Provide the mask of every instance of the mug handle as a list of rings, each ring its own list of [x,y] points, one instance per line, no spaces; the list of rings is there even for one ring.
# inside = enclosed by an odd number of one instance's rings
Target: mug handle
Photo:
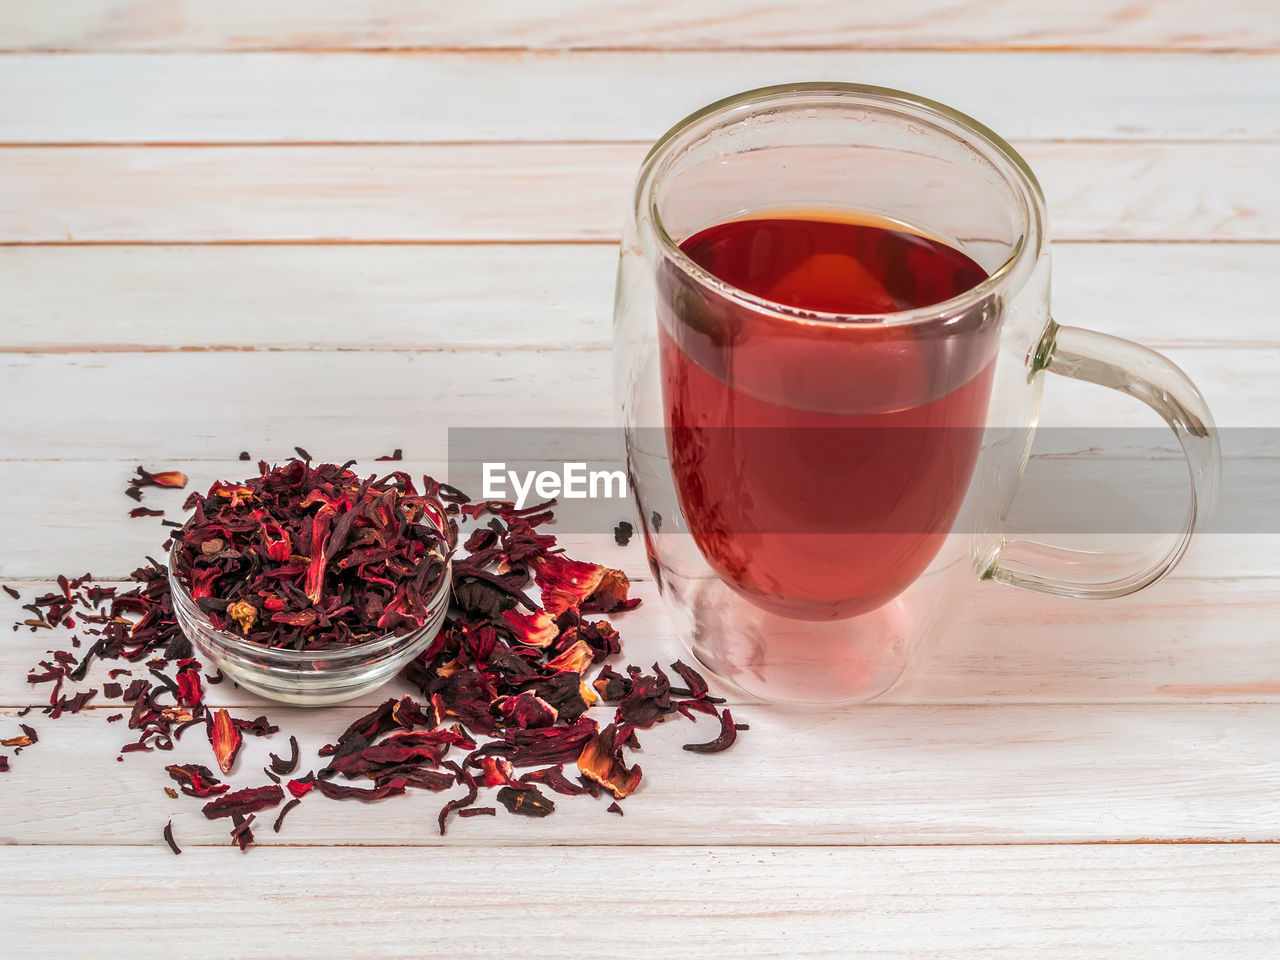
[[[1216,504],[1221,479],[1221,455],[1217,429],[1205,400],[1188,376],[1168,358],[1140,344],[1086,329],[1056,324],[1052,319],[1036,351],[1032,373],[1042,370],[1115,389],[1140,399],[1159,414],[1174,431],[1186,459],[1191,482],[1191,499],[1182,534],[1171,548],[1162,553],[1157,546],[1145,551],[1087,552],[1031,540],[1004,540],[982,578],[1061,596],[1111,599],[1133,593],[1157,581],[1176,565]]]

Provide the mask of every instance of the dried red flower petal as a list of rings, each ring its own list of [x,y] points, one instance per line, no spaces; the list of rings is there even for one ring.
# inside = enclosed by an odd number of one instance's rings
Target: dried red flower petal
[[[583,611],[591,610],[607,613],[620,609],[630,609],[637,604],[627,606],[630,580],[622,570],[603,567],[600,579],[595,589],[581,606]]]
[[[577,761],[579,769],[583,775],[611,792],[616,799],[621,799],[634,791],[641,781],[642,773],[639,764],[628,769],[623,759],[621,748],[617,743],[618,728],[616,724],[610,724],[599,732],[583,749]]]
[[[624,816],[624,812],[621,806],[615,801],[607,807],[607,812],[615,813],[620,816]]]
[[[224,793],[229,789],[229,785],[221,783],[209,768],[196,764],[169,765],[165,769],[173,780],[177,783],[184,794],[195,797],[207,797]]]
[[[178,846],[174,838],[172,828],[172,820],[170,820],[164,828],[162,834],[165,841],[174,855],[181,855],[182,851]]]
[[[209,820],[236,815],[244,815],[278,805],[284,798],[284,791],[278,785],[270,784],[260,787],[243,789],[220,797],[204,805],[202,811]]]
[[[483,774],[481,784],[486,787],[503,786],[510,783],[513,775],[513,768],[510,762],[500,757],[491,755],[480,758],[481,770]]]
[[[548,669],[559,671],[563,670],[572,672],[580,675],[593,663],[593,652],[585,641],[577,640],[568,649],[546,663]]]
[[[315,785],[315,781],[306,781],[295,779],[291,779],[286,784],[287,789],[295,799],[300,799],[313,789]]]
[[[338,800],[355,799],[367,802],[377,801],[391,796],[405,793],[406,781],[402,778],[395,778],[381,785],[367,789],[337,784],[322,780],[316,780],[314,784],[316,789],[327,798]]]
[[[164,516],[165,511],[161,509],[154,509],[142,507],[138,507],[130,510],[128,515],[132,518]]]
[[[556,724],[558,717],[557,709],[532,692],[526,691],[517,695],[502,697],[494,703],[502,715],[508,726],[524,729],[550,727]]]
[[[279,833],[285,817],[290,811],[301,804],[301,799],[295,798],[288,801],[282,808],[273,824],[273,832]]]
[[[230,832],[233,844],[237,844],[243,854],[254,841],[254,836],[251,829],[251,825],[256,818],[255,814],[250,814],[247,818],[239,812],[232,813],[233,828]]]
[[[722,698],[715,698],[709,697],[709,686],[701,674],[693,668],[679,660],[669,665],[685,682],[685,689],[672,689],[673,694],[717,703],[724,702]]]
[[[539,818],[548,816],[555,811],[555,802],[533,787],[526,789],[517,789],[507,786],[498,791],[497,798],[510,813],[528,817]]]
[[[220,769],[225,774],[229,774],[243,742],[243,737],[238,726],[234,723],[227,710],[223,708],[217,711],[209,728],[209,738]]]
[[[175,681],[177,688],[177,699],[179,703],[189,707],[195,707],[203,701],[203,689],[201,684],[200,675],[201,664],[195,660],[188,659],[180,662],[178,671],[175,677]]]
[[[185,488],[188,482],[188,478],[186,474],[176,470],[161,471],[154,473],[149,473],[139,466],[137,470],[139,481],[136,485],[141,486],[151,485],[170,488]]]
[[[562,554],[550,554],[539,557],[535,565],[535,580],[541,589],[544,610],[553,615],[558,615],[570,609],[577,610],[600,584],[605,568],[595,564],[571,560]]]
[[[268,754],[272,771],[279,775],[284,776],[292,774],[297,767],[300,759],[300,750],[298,742],[295,736],[290,736],[290,745],[291,753],[290,758],[286,760],[273,753]]]
[[[445,803],[438,815],[438,822],[440,834],[445,835],[447,818],[450,813],[473,805],[478,798],[478,786],[474,779],[467,774],[464,781],[468,788],[468,792],[465,796],[451,800]]]
[[[502,612],[502,618],[516,640],[520,643],[539,648],[547,648],[556,638],[560,632],[553,617],[545,611],[537,610],[528,614],[522,614],[513,609],[508,609]]]
[[[683,750],[701,753],[716,753],[728,749],[736,742],[736,729],[729,709],[725,708],[721,713],[721,733],[714,739],[706,743],[692,744],[684,744]]]

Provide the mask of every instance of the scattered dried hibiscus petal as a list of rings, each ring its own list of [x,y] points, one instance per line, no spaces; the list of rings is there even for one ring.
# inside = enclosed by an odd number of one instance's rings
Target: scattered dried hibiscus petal
[[[248,847],[254,843],[254,836],[251,829],[251,825],[256,818],[255,814],[250,814],[246,817],[238,811],[232,814],[233,827],[230,833],[234,844],[238,845],[242,853],[247,851]]]
[[[229,774],[243,742],[243,738],[240,729],[232,719],[226,709],[222,708],[217,711],[209,728],[209,738],[220,769],[225,774]]]
[[[289,759],[285,760],[273,753],[269,754],[270,765],[273,772],[284,777],[291,774],[297,769],[300,758],[299,744],[295,736],[290,736],[290,742],[291,754]]]
[[[165,841],[174,855],[181,855],[182,851],[178,846],[173,836],[172,823],[171,819],[164,828],[162,832]]]
[[[733,745],[736,740],[736,729],[729,708],[724,708],[721,713],[721,732],[714,740],[704,743],[688,744],[683,745],[683,750],[701,753],[716,753],[727,749]]]
[[[502,803],[510,813],[537,818],[549,816],[555,809],[555,803],[535,788],[517,789],[507,786],[500,789],[497,794],[498,801]]]
[[[207,797],[226,793],[229,789],[229,785],[221,783],[208,768],[198,764],[168,765],[166,770],[185,795],[196,797]]]
[[[583,775],[611,792],[617,800],[624,798],[638,786],[643,775],[639,765],[628,768],[624,762],[621,747],[617,742],[618,728],[616,724],[610,724],[599,732],[583,749],[577,761],[579,769]]]
[[[273,784],[255,788],[246,788],[223,796],[204,805],[202,811],[207,818],[211,820],[238,814],[243,815],[278,805],[284,798],[284,791],[278,786]]]

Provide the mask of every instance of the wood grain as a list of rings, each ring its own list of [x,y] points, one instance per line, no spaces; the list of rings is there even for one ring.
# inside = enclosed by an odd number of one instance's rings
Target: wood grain
[[[1,459],[121,459],[150,461],[233,458],[242,449],[271,459],[289,455],[296,443],[321,458],[373,458],[400,446],[417,459],[438,462],[446,459],[448,430],[467,427],[547,428],[547,459],[583,453],[583,442],[567,429],[613,427],[611,364],[607,353],[575,350],[501,351],[477,349],[423,353],[251,352],[231,355],[212,352],[101,354],[0,354],[0,409],[38,411],[38,417],[11,419]],[[1200,350],[1169,349],[1209,399],[1221,427],[1271,427],[1277,388],[1272,374],[1280,358],[1271,348]],[[1041,422],[1042,427],[1161,427],[1158,419],[1142,404],[1115,392],[1055,377],[1048,386]],[[1039,452],[1073,453],[1090,449],[1093,441],[1084,431],[1043,432]],[[1162,429],[1134,432],[1135,453],[1174,454],[1177,445]],[[1115,443],[1116,456],[1128,448]]]
[[[1085,0],[1065,6],[1003,0],[957,3],[952,0],[902,0],[891,5],[810,0],[785,5],[772,0],[702,0],[695,7],[672,0],[558,0],[553,11],[518,0],[488,0],[480,22],[472,8],[401,0],[276,0],[268,5],[252,0],[62,0],[54,6],[42,0],[10,0],[0,11],[0,37],[10,50],[334,49],[481,48],[607,48],[656,47],[698,49],[797,47],[901,48],[1008,47],[1039,50],[1070,46],[1099,49],[1273,50],[1280,46],[1280,25],[1268,0],[1225,0],[1209,5],[1192,0]]]
[[[740,90],[796,80],[854,81],[903,89],[947,103],[983,121],[1009,139],[1263,139],[1280,137],[1280,56],[1263,55],[934,52],[760,52],[745,57],[738,53],[585,53],[259,54],[17,55],[0,58],[0,89],[22,90],[22,95],[0,99],[0,143],[392,142],[457,141],[652,140],[693,110]]]
[[[556,796],[557,814],[542,820],[507,816],[455,822],[441,838],[435,816],[449,795],[419,792],[370,805],[310,798],[292,813],[279,839],[290,844],[448,847],[460,843],[505,846],[621,844],[666,845],[940,844],[1195,840],[1280,840],[1280,703],[1219,705],[1105,705],[869,706],[841,711],[793,712],[757,706],[735,708],[734,719],[750,724],[730,753],[702,756],[683,751],[680,744],[711,739],[710,725],[671,721],[639,734],[644,782],[624,803],[624,818],[606,812],[607,800]],[[210,762],[209,742],[194,730],[169,753],[114,755],[131,733],[105,721],[106,710],[92,710],[53,721],[34,720],[41,741],[12,760],[3,785],[9,814],[0,828],[0,840],[8,844],[158,844],[160,829],[171,816],[185,845],[225,844],[227,823],[206,821],[196,800],[167,798],[165,763]],[[307,710],[272,708],[269,714],[282,733],[244,746],[232,778],[235,787],[266,784],[261,768],[290,732],[300,740],[304,771],[313,767],[315,752],[365,711],[342,708]],[[0,726],[17,733],[17,719],[5,711]]]
[[[165,536],[158,519],[128,518],[127,509],[135,505],[121,496],[137,460],[84,460],[72,458],[49,460],[0,460],[0,489],[23,491],[21,513],[0,527],[0,579],[49,579],[60,573],[91,571],[100,577],[124,576],[148,553],[155,554]],[[1280,530],[1241,528],[1240,517],[1253,504],[1259,517],[1275,517],[1274,488],[1254,461],[1229,460],[1227,494],[1221,518],[1237,524],[1235,533],[1212,533],[1200,537],[1173,576],[1203,579],[1280,576]],[[651,576],[638,537],[627,550],[615,545],[611,532],[615,519],[634,519],[630,502],[619,501],[614,509],[601,510],[598,524],[577,524],[557,534],[570,552],[626,570],[634,579]],[[1080,465],[1097,463],[1094,454],[1084,451],[1074,457],[1032,458],[1013,516],[1044,516],[1046,502],[1057,496],[1072,497],[1092,487],[1086,482],[1075,490],[1061,488],[1079,482]],[[189,489],[206,489],[214,480],[242,477],[257,467],[232,459],[174,461],[158,456],[145,462],[153,470],[166,463],[179,466],[192,477]],[[1162,503],[1179,504],[1187,481],[1177,460],[1161,464],[1170,476],[1170,488],[1158,490]],[[180,518],[184,493],[151,490],[146,504],[168,510],[169,519]],[[397,465],[414,475],[449,476],[447,461],[412,459]],[[286,438],[270,445],[250,444],[254,455],[277,461],[293,454]],[[1146,478],[1143,463],[1108,466],[1116,482],[1132,477],[1135,485]],[[1099,549],[1104,543],[1098,536],[1080,536],[1079,549]],[[1237,476],[1243,471],[1258,472],[1258,488],[1250,488]],[[389,464],[364,462],[357,467],[363,474],[385,469]],[[1100,617],[1115,612],[1109,603],[1097,607]],[[328,454],[343,460],[343,451],[335,446]],[[1171,524],[1181,520],[1181,512],[1170,511]],[[1132,534],[1133,540],[1147,540],[1146,534]],[[1068,540],[1054,533],[1054,543]],[[1058,477],[1073,478],[1061,484]]]
[[[629,190],[646,146],[639,144],[450,144],[429,146],[22,147],[0,148],[0,243],[399,241],[403,242],[612,241],[619,237]],[[1280,165],[1280,143],[1023,143],[1023,152],[1045,186],[1057,240],[1280,240],[1280,200],[1272,188],[1275,168]]]
[[[666,952],[715,960],[776,957],[891,960],[923,956],[991,960],[1050,955],[1061,960],[1090,960],[1102,956],[1271,960],[1278,948],[1280,851],[1269,846],[988,847],[984,848],[600,848],[519,850],[519,875],[537,878],[543,889],[607,891],[610,937],[642,944],[667,943]],[[484,931],[484,936],[448,936],[450,957],[491,958],[494,942],[518,942],[529,954],[575,960],[600,956],[599,939],[564,917],[560,902],[512,886],[513,854],[458,844],[425,859],[418,850],[376,849],[255,849],[247,857],[232,849],[187,848],[179,859],[153,844],[152,849],[7,849],[0,852],[0,904],[11,918],[6,938],[27,956],[91,954],[104,960],[143,960],[178,956],[169,935],[130,936],[126,931],[179,931],[187,943],[216,943],[231,956],[277,960],[313,958],[318,930],[327,949],[377,960],[415,955],[448,934],[428,918],[448,916],[448,931]],[[218,909],[208,909],[174,893],[188,888],[193,875],[218,879]],[[68,907],[78,922],[65,922]]]
[[[923,653],[906,678],[878,702],[895,704],[1082,703],[1280,703],[1280,629],[1273,612],[1280,599],[1280,578],[1255,576],[1239,580],[1197,578],[1191,559],[1177,575],[1136,595],[1106,602],[1052,598],[996,584],[974,584],[973,597],[934,651]],[[645,601],[636,611],[613,618],[624,642],[623,662],[645,665],[688,657],[672,628],[653,582],[644,578],[643,550],[637,544],[625,550],[600,537],[576,536],[562,542],[572,557],[621,566],[635,576],[632,593]],[[48,697],[48,687],[32,687],[24,678],[49,648],[70,649],[69,631],[7,632],[10,625],[28,617],[16,601],[0,595],[0,628],[9,639],[0,649],[0,706],[21,707]],[[270,711],[271,704],[228,684],[208,688],[210,703]],[[49,581],[25,581],[5,575],[2,582],[20,589],[25,601],[57,588]],[[401,684],[363,697],[359,703],[371,706],[411,688]],[[93,667],[86,685],[100,685],[116,662]],[[140,564],[145,553],[157,554],[154,543],[128,555],[130,564]],[[82,573],[90,564],[70,562],[64,569]],[[743,695],[725,690],[734,702],[744,702]]]
[[[0,247],[0,288],[5,291],[0,351],[38,352],[221,349],[423,351],[466,348],[579,346],[600,349],[609,347],[616,249],[606,245],[469,245]],[[1061,244],[1054,247],[1054,313],[1061,321],[1100,329],[1158,347],[1280,346],[1280,330],[1274,322],[1271,277],[1280,267],[1280,244]],[[1215,322],[1229,303],[1230,323]]]

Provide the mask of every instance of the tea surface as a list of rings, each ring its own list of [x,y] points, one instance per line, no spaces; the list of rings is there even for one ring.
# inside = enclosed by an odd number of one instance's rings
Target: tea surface
[[[980,444],[990,392],[997,325],[988,312],[907,325],[852,321],[812,323],[761,310],[693,284],[667,283],[659,341],[669,451],[679,502],[701,552],[722,579],[768,611],[803,619],[833,619],[859,615],[891,600],[920,576],[937,554],[967,491]],[[934,239],[867,220],[760,218],[724,222],[693,235],[680,246],[697,265],[742,291],[789,307],[840,314],[892,313],[942,302],[979,284],[988,274],[963,252]]]

